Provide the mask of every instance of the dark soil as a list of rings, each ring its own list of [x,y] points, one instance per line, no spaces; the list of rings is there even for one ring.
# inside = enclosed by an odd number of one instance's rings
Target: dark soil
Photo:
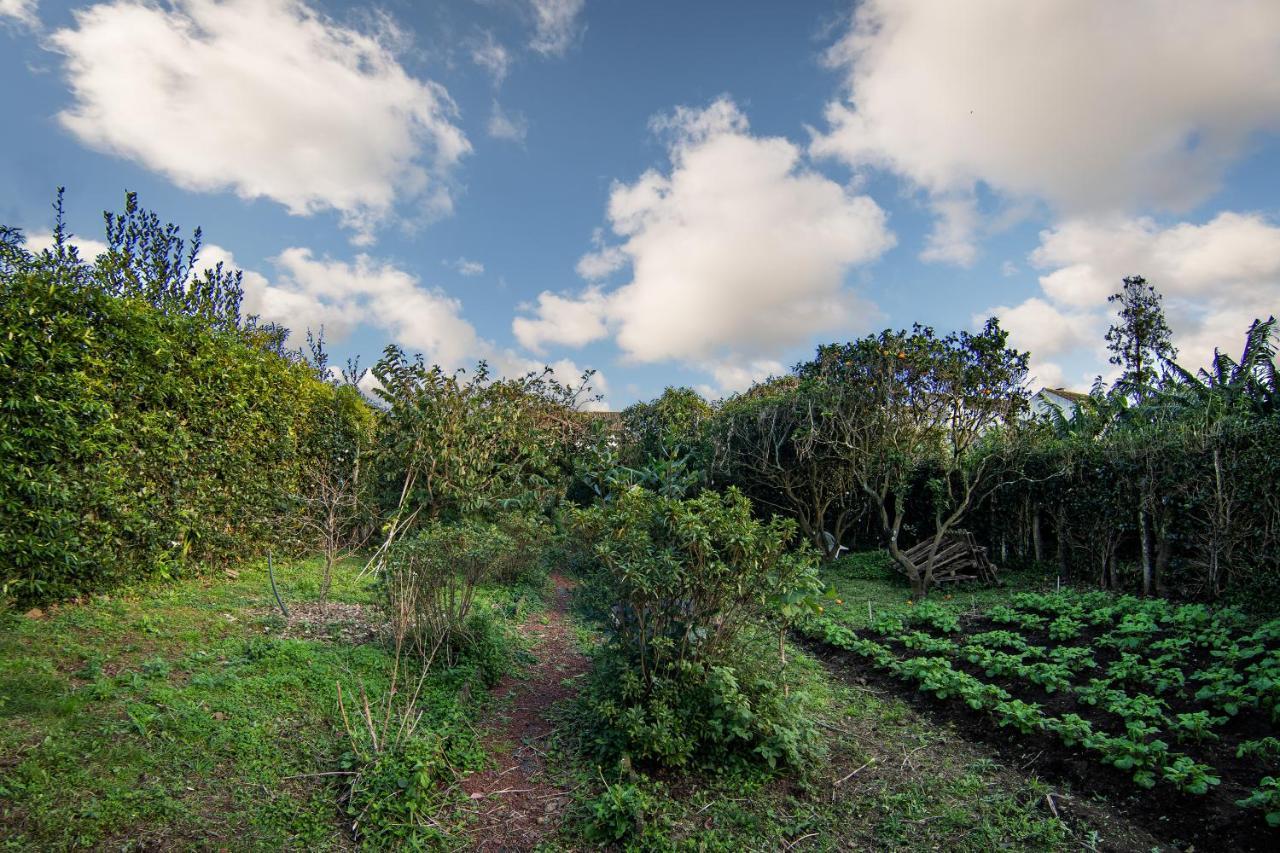
[[[1220,729],[1220,743],[1182,744],[1171,741],[1169,746],[1215,768],[1223,781],[1204,795],[1185,794],[1162,782],[1147,791],[1135,785],[1130,774],[1103,764],[1087,749],[1067,747],[1053,734],[1037,733],[1025,734],[997,726],[989,715],[954,700],[941,700],[917,690],[914,685],[880,671],[855,654],[809,640],[806,644],[841,677],[858,683],[874,685],[901,698],[940,724],[951,724],[967,739],[986,744],[1013,766],[1071,786],[1075,791],[1105,796],[1110,804],[1173,849],[1267,851],[1280,849],[1280,832],[1267,826],[1259,812],[1248,812],[1235,805],[1235,800],[1245,797],[1262,776],[1275,772],[1259,759],[1236,759],[1235,747],[1240,741],[1272,734],[1274,730],[1261,712],[1246,711]],[[1016,698],[1041,705],[1045,714],[1056,716],[1074,712],[1107,732],[1123,733],[1123,720],[1109,712],[1077,701],[1073,693],[1049,693],[1040,687],[1017,679],[988,677],[980,668],[954,657],[952,666],[1005,689]],[[1006,627],[980,618],[964,623],[962,636]],[[1164,693],[1172,713],[1201,709],[1200,705]],[[920,656],[921,652],[905,648],[888,636],[876,640],[902,657]],[[1058,644],[1041,631],[1023,634],[1028,643],[1050,648]],[[1102,669],[1119,655],[1112,649],[1097,648],[1094,655]],[[1182,664],[1188,675],[1206,663],[1189,657]],[[1092,635],[1074,639],[1069,645],[1092,645]],[[1083,682],[1100,673],[1088,672],[1075,678]],[[926,625],[915,629],[933,633]]]
[[[494,689],[500,702],[483,725],[496,768],[466,777],[461,784],[475,808],[475,820],[468,828],[468,849],[483,851],[530,851],[558,828],[572,792],[555,785],[546,775],[546,739],[555,729],[551,716],[552,708],[577,692],[571,681],[586,672],[589,661],[576,644],[567,610],[572,583],[559,575],[552,576],[557,596],[547,612],[532,615],[518,630],[533,641],[531,652],[538,662],[525,671],[504,677]]]

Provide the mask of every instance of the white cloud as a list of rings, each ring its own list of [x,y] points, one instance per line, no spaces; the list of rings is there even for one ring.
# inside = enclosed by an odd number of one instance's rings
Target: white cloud
[[[505,79],[512,63],[512,58],[507,48],[496,40],[492,32],[484,30],[482,36],[473,41],[471,48],[471,59],[478,66],[486,70],[491,76],[495,86],[499,86]]]
[[[584,29],[579,19],[585,5],[585,0],[530,0],[534,21],[535,31],[529,46],[536,52],[549,56],[563,56]]]
[[[609,292],[592,287],[576,298],[543,293],[531,318],[518,318],[515,325],[529,342],[577,344],[600,337],[607,327],[627,357],[644,362],[676,360],[699,364],[731,356],[747,360],[768,359],[822,331],[863,327],[877,312],[843,284],[852,267],[875,260],[894,243],[882,210],[868,197],[860,196],[804,167],[800,150],[784,138],[751,136],[745,116],[725,97],[703,110],[681,109],[653,124],[669,138],[670,172],[648,171],[631,184],[615,183],[608,202],[609,225],[620,243],[610,250],[602,242],[578,264],[585,278],[598,278],[617,267],[620,256],[631,265],[631,281]]]
[[[1256,133],[1280,127],[1280,5],[1270,0],[1133,0],[1119,4],[1108,0],[983,0],[967,3],[940,3],[929,0],[867,0],[858,6],[850,32],[828,52],[828,63],[847,74],[844,98],[827,106],[828,129],[811,143],[815,154],[840,158],[855,168],[876,167],[901,175],[926,192],[942,219],[924,259],[966,262],[979,222],[956,215],[955,198],[970,198],[982,184],[1011,206],[1039,198],[1069,217],[1102,211],[1125,213],[1150,207],[1181,211],[1210,195]]]
[[[543,370],[544,363],[482,338],[464,317],[461,302],[440,289],[423,285],[416,277],[390,263],[360,253],[352,262],[316,257],[308,248],[290,247],[271,260],[277,274],[272,281],[258,271],[245,270],[243,313],[284,324],[298,336],[324,328],[327,340],[334,343],[344,340],[358,325],[368,325],[384,331],[396,343],[447,369],[473,366],[480,358],[488,361],[498,375],[515,376]],[[241,268],[230,251],[216,245],[208,245],[202,250],[199,267],[211,267],[220,261],[228,268]],[[549,363],[557,380],[575,387],[584,370],[568,358]],[[602,394],[609,388],[605,377],[597,372],[592,381],[593,388]]]
[[[721,398],[747,389],[753,384],[774,376],[784,375],[788,370],[780,361],[769,359],[731,359],[707,362],[701,367],[711,375],[715,385],[701,385],[699,391],[709,398]]]
[[[33,28],[39,25],[39,20],[37,14],[38,0],[0,0],[0,18],[11,18],[24,25]]]
[[[1032,297],[1015,307],[999,306],[972,320],[976,326],[991,315],[999,317],[1004,328],[1009,331],[1013,344],[1022,349],[1028,349],[1038,358],[1062,354],[1099,342],[1106,328],[1097,314],[1066,310],[1039,297]]]
[[[578,275],[589,282],[600,282],[627,265],[627,256],[620,247],[607,244],[603,228],[598,227],[593,230],[591,241],[595,249],[582,256],[576,266]]]
[[[451,211],[450,172],[472,147],[454,121],[457,109],[443,86],[411,77],[396,60],[395,49],[406,37],[383,17],[376,33],[359,32],[336,23],[299,0],[177,0],[167,7],[135,0],[115,0],[75,11],[75,27],[56,31],[50,41],[63,55],[75,104],[60,114],[61,123],[87,145],[134,160],[163,174],[185,189],[200,191],[232,190],[245,199],[271,198],[299,216],[332,209],[364,244],[401,199],[414,199],[431,216]]]
[[[446,265],[451,267],[465,277],[473,277],[481,275],[485,272],[485,267],[483,263],[478,261],[468,259],[464,257],[460,257],[452,262],[446,262]]]
[[[98,240],[72,235],[68,242],[77,248],[81,260],[90,263],[94,261],[98,255],[105,253],[108,249],[107,244]],[[24,231],[27,249],[33,252],[38,252],[53,246],[53,233],[48,231]]]
[[[1043,297],[1032,297],[1018,306],[992,309],[1011,331],[1013,344],[1031,350],[1034,357],[1059,356],[1091,361],[1097,371],[1105,363],[1102,336],[1113,317],[1107,296],[1119,290],[1124,276],[1143,275],[1165,296],[1165,309],[1183,365],[1194,367],[1207,363],[1215,347],[1235,353],[1251,320],[1280,312],[1280,225],[1258,214],[1223,212],[1204,224],[1184,222],[1165,227],[1148,218],[1072,220],[1042,232],[1040,246],[1031,254],[1031,263],[1046,272],[1039,278]]]
[[[560,295],[545,291],[538,295],[537,305],[532,307],[534,317],[516,317],[512,325],[513,333],[522,345],[535,352],[542,352],[545,343],[556,343],[578,348],[608,335],[605,319],[608,308],[605,295],[598,288],[590,288],[578,296]]]
[[[922,261],[951,263],[963,267],[971,266],[977,258],[978,252],[974,237],[980,219],[974,198],[968,196],[956,197],[948,196],[935,199],[932,206],[937,216],[935,224],[926,241],[926,246],[919,256]]]
[[[527,136],[528,124],[524,116],[519,113],[507,113],[495,99],[493,103],[487,126],[487,131],[490,137],[497,139],[516,142],[523,142]]]
[[[387,330],[395,341],[425,354],[428,360],[449,368],[462,366],[482,350],[473,326],[463,318],[461,303],[438,288],[422,287],[414,276],[388,263],[360,253],[353,262],[314,257],[308,248],[288,248],[273,260],[281,276],[266,295],[287,311],[285,323],[297,328],[309,305],[314,313],[306,325],[315,327],[320,322],[339,339],[357,323],[365,322]],[[271,317],[273,311],[263,310],[264,315]]]

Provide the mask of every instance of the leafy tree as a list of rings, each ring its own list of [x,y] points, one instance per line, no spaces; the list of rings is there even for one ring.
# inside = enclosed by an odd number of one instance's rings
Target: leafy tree
[[[1121,368],[1122,373],[1117,385],[1124,393],[1142,403],[1150,393],[1160,373],[1161,366],[1171,361],[1177,355],[1163,311],[1161,294],[1141,276],[1131,276],[1124,279],[1122,290],[1108,297],[1108,301],[1117,304],[1117,321],[1107,330],[1106,339],[1111,354],[1110,363]]]
[[[387,535],[374,564],[391,544],[422,519],[454,520],[483,516],[505,507],[537,509],[562,497],[572,465],[569,455],[579,444],[585,425],[576,410],[589,392],[589,373],[574,387],[557,382],[549,370],[512,379],[493,380],[484,361],[470,374],[426,365],[420,355],[411,359],[398,347],[390,345],[372,371],[379,384],[375,392],[388,406],[380,422],[377,455]]]
[[[813,383],[803,383],[791,376],[764,382],[723,402],[713,428],[717,477],[744,488],[757,502],[795,517],[804,537],[829,559],[835,556],[849,526],[862,515],[865,504],[850,471],[819,437],[821,410]]]
[[[821,346],[815,359],[796,367],[800,380],[814,384],[818,417],[812,432],[827,458],[850,474],[877,516],[889,553],[908,577],[916,595],[925,595],[931,587],[935,556],[945,534],[955,527],[994,479],[997,454],[978,451],[982,444],[1000,440],[993,428],[1017,416],[1026,406],[1025,378],[1028,355],[1007,347],[1007,334],[993,317],[978,334],[961,332],[939,337],[932,329],[916,325],[911,332],[887,330],[856,342]],[[909,494],[914,478],[926,474],[932,499],[933,529],[930,549],[921,561],[910,559],[898,540],[911,509]]]
[[[676,459],[692,457],[705,462],[706,450],[705,428],[713,413],[711,405],[694,389],[669,387],[653,401],[636,403],[621,412],[624,444],[632,457],[629,461],[635,464],[645,464],[651,460]]]

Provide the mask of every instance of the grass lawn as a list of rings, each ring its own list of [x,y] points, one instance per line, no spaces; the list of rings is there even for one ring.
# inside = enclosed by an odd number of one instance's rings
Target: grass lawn
[[[0,845],[8,849],[103,847],[278,849],[327,849],[350,846],[339,807],[341,776],[315,775],[335,772],[348,745],[336,711],[336,686],[340,681],[349,697],[362,682],[374,698],[385,688],[393,656],[376,642],[349,642],[352,626],[334,628],[336,641],[324,636],[292,636],[272,603],[265,567],[242,567],[235,576],[225,574],[120,592],[85,603],[54,608],[38,619],[11,613],[0,620]],[[472,713],[457,700],[461,680],[445,670],[423,691],[432,724]],[[310,560],[277,568],[286,601],[297,605],[316,598],[320,565]],[[340,573],[330,599],[340,605],[367,605],[371,591],[352,568]]]

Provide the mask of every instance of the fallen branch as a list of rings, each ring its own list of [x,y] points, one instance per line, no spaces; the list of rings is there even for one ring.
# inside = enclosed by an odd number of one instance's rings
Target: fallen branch
[[[854,776],[861,771],[875,762],[874,757],[861,766],[852,771],[833,783],[833,787],[837,787]]]

